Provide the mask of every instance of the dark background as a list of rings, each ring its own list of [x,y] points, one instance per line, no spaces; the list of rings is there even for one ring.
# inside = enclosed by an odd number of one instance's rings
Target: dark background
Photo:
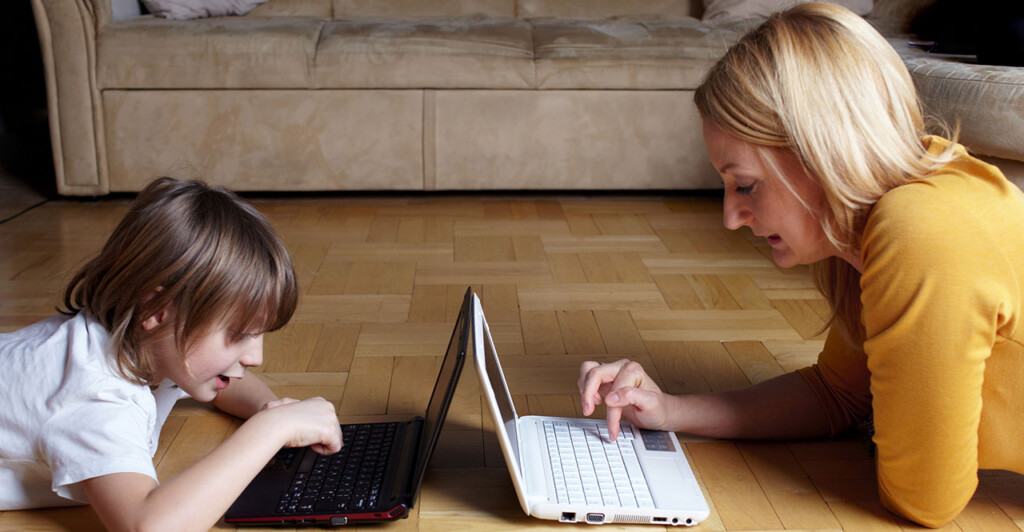
[[[4,2],[4,13],[0,18],[0,68],[4,81],[0,82],[0,172],[29,184],[34,189],[48,196],[56,195],[55,181],[48,122],[45,82],[41,53],[31,3],[27,0],[16,0],[12,2]]]

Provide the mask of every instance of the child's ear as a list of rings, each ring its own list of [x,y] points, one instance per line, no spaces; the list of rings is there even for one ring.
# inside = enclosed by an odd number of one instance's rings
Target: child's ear
[[[152,330],[164,323],[164,322],[170,315],[170,303],[159,310],[154,314],[146,318],[141,324],[142,328],[147,332]],[[163,291],[163,286],[158,286],[154,291],[143,298],[142,303],[146,303]]]
[[[165,322],[170,313],[170,306],[168,305],[156,312],[141,323],[142,328],[146,331],[151,331]]]

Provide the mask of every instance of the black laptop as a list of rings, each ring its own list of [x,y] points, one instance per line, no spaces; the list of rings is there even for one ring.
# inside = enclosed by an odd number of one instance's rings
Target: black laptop
[[[386,521],[406,517],[414,504],[432,452],[437,442],[465,360],[468,340],[471,330],[471,290],[467,289],[457,321],[424,417],[398,422],[342,425],[344,445],[338,453],[328,456],[319,455],[310,448],[284,448],[275,455],[226,512],[225,522],[237,525],[344,525],[352,523]]]

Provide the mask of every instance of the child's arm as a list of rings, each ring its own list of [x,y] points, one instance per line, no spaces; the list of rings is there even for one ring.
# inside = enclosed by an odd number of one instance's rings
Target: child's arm
[[[257,412],[261,410],[269,403],[278,399],[275,393],[254,373],[246,369],[244,378],[238,379],[232,379],[228,387],[220,391],[212,402],[220,410],[231,415],[244,419],[248,419]]]
[[[107,529],[114,531],[131,530],[207,530],[215,524],[224,512],[273,455],[283,446],[299,446],[312,445],[315,450],[329,455],[341,448],[341,433],[333,405],[322,398],[284,404],[259,411],[209,454],[171,479],[159,485],[150,477],[135,473],[122,473],[107,475],[83,481],[83,487],[90,502]]]

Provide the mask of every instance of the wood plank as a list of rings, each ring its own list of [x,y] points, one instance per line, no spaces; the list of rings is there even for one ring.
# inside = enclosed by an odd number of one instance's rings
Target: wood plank
[[[592,311],[560,311],[556,313],[566,353],[571,354],[605,354],[606,350],[596,321]]]
[[[707,442],[703,443],[689,443],[687,446],[696,468],[698,468],[707,489],[713,499],[722,521],[728,530],[782,529],[783,525],[763,490],[758,483],[755,476],[734,444],[723,442]]]
[[[357,357],[353,361],[346,385],[344,395],[338,408],[339,415],[360,415],[383,414],[387,413],[388,399],[390,392],[391,378],[394,362],[393,357]]]
[[[530,310],[651,310],[666,309],[667,305],[654,283],[632,284],[616,284],[558,285],[525,283],[519,285],[520,308],[525,311]]]
[[[748,443],[739,445],[740,452],[786,529],[836,529],[841,527],[839,523],[811,481],[803,471],[800,464],[784,444]]]
[[[361,326],[357,324],[340,324],[332,323],[324,325],[321,329],[312,357],[309,362],[307,370],[311,372],[323,372],[328,371],[340,372],[349,370],[354,356]]]
[[[560,329],[558,324],[557,313],[550,311],[535,311],[521,310],[521,319],[525,350],[527,354],[564,354],[565,350]]]
[[[634,322],[628,311],[598,310],[593,313],[606,349],[609,354],[618,354],[625,355],[646,353],[646,349]]]

